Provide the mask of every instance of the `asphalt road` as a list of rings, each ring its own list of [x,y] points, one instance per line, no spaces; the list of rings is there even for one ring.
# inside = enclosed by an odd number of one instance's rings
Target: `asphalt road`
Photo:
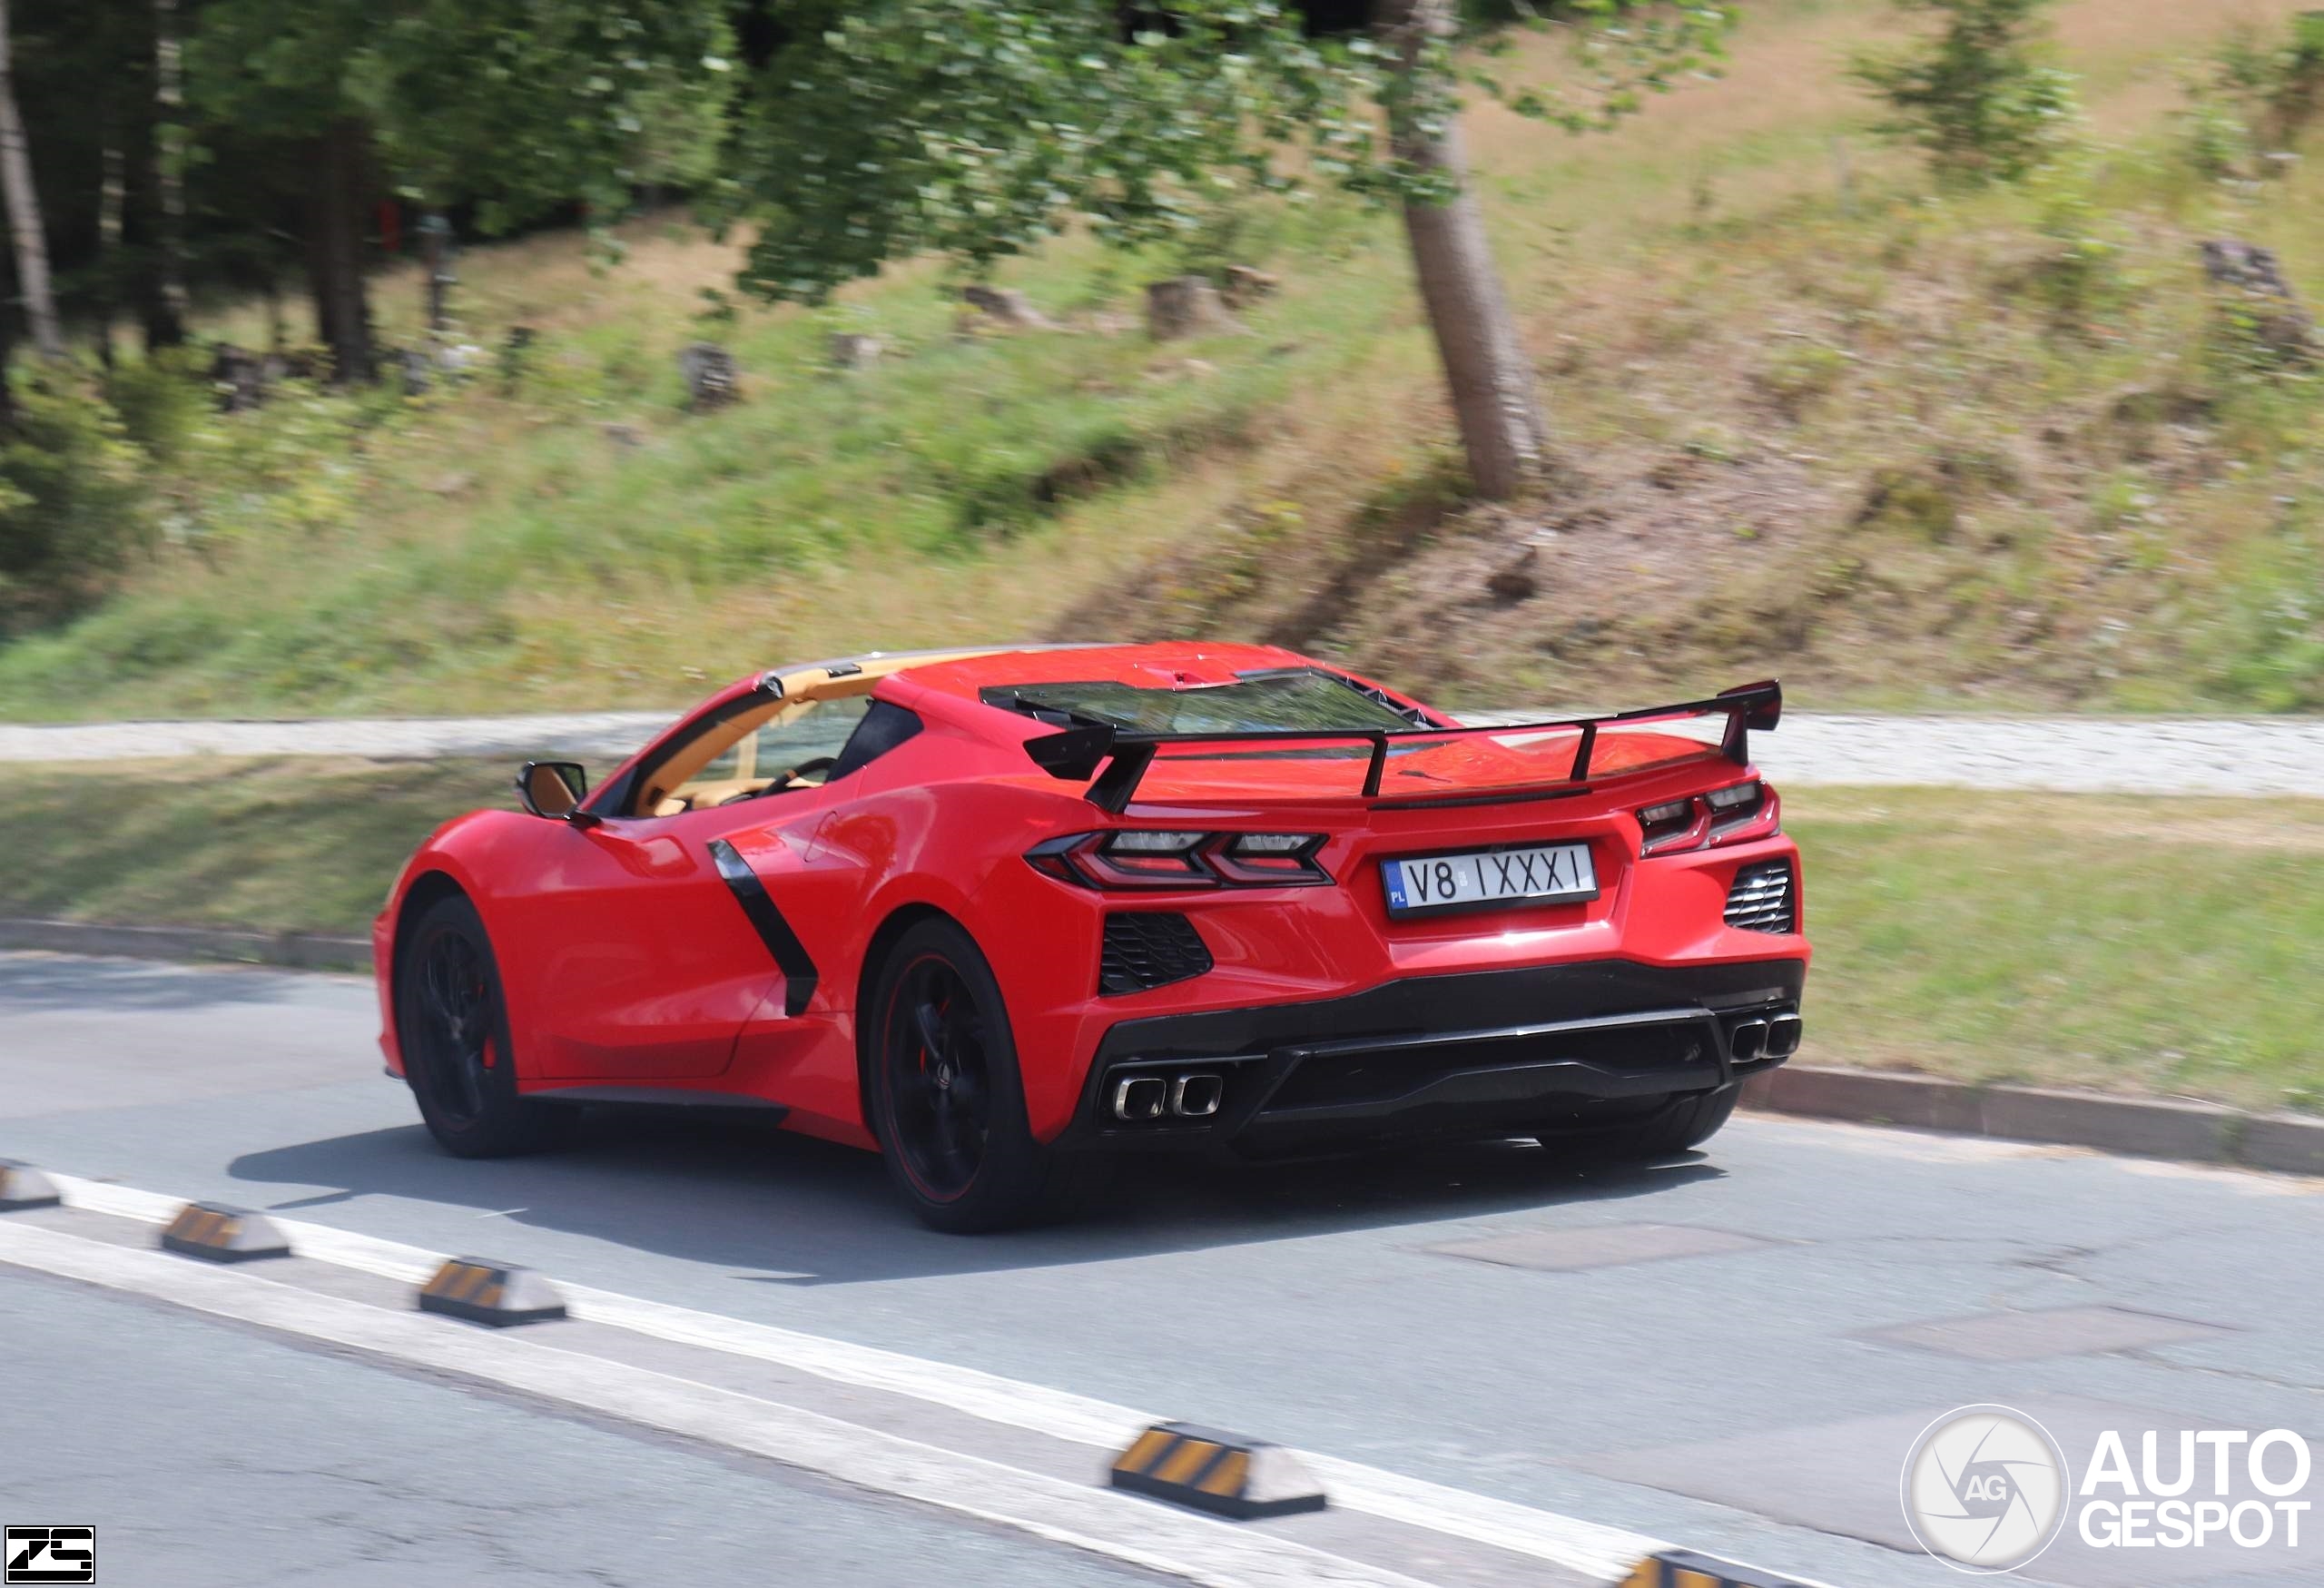
[[[1581,1170],[1514,1145],[1260,1170],[1143,1165],[1070,1227],[1004,1238],[946,1239],[907,1221],[869,1157],[752,1127],[605,1118],[556,1157],[471,1164],[439,1156],[377,1061],[369,987],[353,980],[38,956],[0,956],[0,1155],[180,1197],[209,1197],[413,1245],[521,1261],[563,1280],[949,1363],[1262,1437],[1858,1588],[1959,1580],[1910,1546],[1897,1510],[1897,1475],[1914,1435],[1951,1407],[2001,1401],[2042,1417],[2078,1464],[2101,1429],[2142,1430],[2287,1428],[2324,1438],[2324,1182],[2130,1162],[2078,1151],[1746,1118],[1691,1159],[1636,1171]],[[0,1521],[95,1522],[185,1582],[448,1581],[497,1573],[500,1548],[555,1576],[608,1582],[1108,1581],[1131,1573],[1096,1557],[658,1438],[0,1268]],[[2097,1551],[2067,1537],[2024,1576],[2077,1588],[2324,1582],[2324,1520],[2300,1548]],[[680,1552],[667,1573],[628,1553],[638,1536]],[[427,1577],[393,1564],[409,1539]]]
[[[762,1463],[746,1463],[340,1356],[300,1348],[271,1336],[0,1267],[0,1339],[6,1342],[7,1391],[0,1399],[0,1445],[13,1453],[0,1497],[6,1522],[94,1525],[100,1582],[211,1588],[264,1584],[397,1588],[414,1583],[928,1583],[994,1588],[1046,1581],[1131,1585],[1165,1580],[1009,1532],[971,1526]]]

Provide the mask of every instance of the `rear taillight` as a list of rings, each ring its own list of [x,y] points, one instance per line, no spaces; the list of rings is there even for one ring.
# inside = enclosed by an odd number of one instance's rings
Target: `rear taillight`
[[[1123,831],[1103,835],[1096,845],[1084,853],[1085,863],[1104,881],[1117,885],[1205,885],[1214,881],[1192,853],[1206,839],[1203,833],[1166,831]]]
[[[1700,800],[1689,798],[1647,807],[1637,813],[1641,830],[1641,853],[1645,855],[1699,847],[1708,833],[1709,818],[1707,808]]]
[[[1319,834],[1245,833],[1226,835],[1204,850],[1204,858],[1229,882],[1249,885],[1318,883],[1331,881],[1315,857],[1325,840]]]
[[[1639,809],[1635,814],[1641,830],[1641,856],[1687,852],[1768,837],[1779,831],[1779,799],[1772,788],[1757,780]]]
[[[1215,833],[1194,831],[1134,829],[1070,834],[1048,841],[1028,852],[1025,858],[1035,869],[1059,881],[1101,889],[1306,885],[1327,883],[1332,880],[1315,857],[1326,840],[1321,834]]]

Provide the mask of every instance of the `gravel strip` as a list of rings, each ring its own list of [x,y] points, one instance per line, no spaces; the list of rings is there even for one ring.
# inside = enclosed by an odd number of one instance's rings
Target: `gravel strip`
[[[1787,715],[1778,731],[1751,735],[1752,759],[1777,785],[1883,785],[2144,794],[2303,795],[2324,794],[2324,718],[1987,718],[1944,716]],[[1468,722],[1524,720],[1525,713],[1474,713]]]
[[[2000,718],[1800,715],[1787,717],[1779,732],[1753,736],[1754,759],[1779,785],[1858,784],[2157,794],[2310,795],[2324,793],[2324,718]],[[385,759],[428,759],[449,756],[570,756],[608,767],[671,720],[661,713],[600,713],[551,716],[228,722],[150,722],[56,725],[0,725],[0,762],[57,762],[153,757],[332,755]],[[1471,722],[1521,721],[1554,713],[1469,713]]]
[[[504,755],[532,758],[575,757],[607,764],[618,761],[674,719],[671,713],[649,712],[420,719],[319,719],[276,721],[156,721],[57,725],[0,725],[0,762],[51,762],[212,755],[241,757],[315,756],[410,759]]]

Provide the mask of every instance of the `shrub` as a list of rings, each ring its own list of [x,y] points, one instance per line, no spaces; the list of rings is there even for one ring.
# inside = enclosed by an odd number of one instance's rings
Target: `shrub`
[[[18,630],[69,615],[103,594],[133,556],[150,542],[152,518],[139,470],[142,459],[110,405],[67,376],[44,376],[15,391],[14,419],[0,430],[0,632]]]
[[[2041,169],[2031,180],[2028,187],[2037,201],[2036,227],[2049,247],[2033,272],[2034,286],[2061,321],[2071,321],[2113,307],[2127,292],[2121,266],[2125,245],[2122,226],[2112,218],[2095,192],[2095,178],[2084,158],[2069,157]]]
[[[302,380],[284,380],[274,387],[267,402],[242,414],[205,414],[186,438],[184,453],[169,483],[183,507],[172,519],[172,534],[203,550],[207,542],[226,543],[281,531],[310,534],[347,528],[357,522],[366,492],[375,488],[364,468],[359,438],[377,407],[401,402],[386,386],[358,394],[326,391]]]
[[[2282,153],[2296,143],[2324,105],[2324,11],[2308,11],[2296,15],[2288,36],[2273,42],[2247,26],[2237,29],[2212,56],[2207,71],[2189,84],[2190,108],[2183,115],[2185,153],[2199,173],[2213,178],[2241,173],[2253,153]]]
[[[2196,176],[2208,182],[2243,178],[2250,173],[2255,153],[2252,134],[2245,117],[2216,93],[2209,83],[2190,84],[2188,108],[2177,113],[2180,155]]]
[[[2314,116],[2324,99],[2324,11],[2309,10],[2294,18],[2290,40],[2278,56],[2278,78],[2273,107],[2280,119],[2286,137],[2296,136]]]
[[[1846,353],[1819,342],[1801,341],[1789,343],[1776,354],[1758,377],[1758,383],[1789,418],[1798,419],[1815,400],[1834,390],[1846,375],[1849,361]]]
[[[201,350],[182,348],[155,354],[143,360],[124,360],[106,374],[103,394],[119,418],[125,436],[164,462],[178,456],[209,413],[214,400],[204,374]]]
[[[1934,13],[1943,23],[1932,37],[1897,51],[1860,54],[1851,64],[1850,75],[1887,104],[1893,115],[1878,130],[1925,149],[1941,180],[1962,184],[2018,180],[2043,163],[2063,140],[2075,109],[2072,76],[2045,64],[2038,54],[2043,16],[2053,0],[1894,0],[1903,11]]]

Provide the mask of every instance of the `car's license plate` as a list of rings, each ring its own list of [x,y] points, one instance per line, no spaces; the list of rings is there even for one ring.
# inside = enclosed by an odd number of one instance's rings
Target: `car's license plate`
[[[1384,860],[1382,863],[1389,914],[1399,916],[1466,906],[1583,901],[1597,897],[1599,891],[1589,845],[1571,843]]]

